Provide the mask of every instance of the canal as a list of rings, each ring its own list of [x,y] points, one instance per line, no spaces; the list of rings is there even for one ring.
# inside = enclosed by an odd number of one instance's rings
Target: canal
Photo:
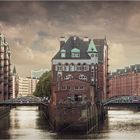
[[[10,112],[10,114],[0,119],[0,139],[14,139],[18,140],[18,139],[22,140],[31,139],[35,140],[46,139],[84,139],[89,138],[87,139],[108,140],[139,140],[140,138],[140,112],[136,112],[128,110],[110,110],[108,113],[108,119],[105,123],[100,126],[99,130],[93,133],[88,135],[74,134],[63,134],[59,135],[51,131],[48,126],[47,122],[41,112],[39,112],[37,107],[16,107],[18,108],[13,108]]]

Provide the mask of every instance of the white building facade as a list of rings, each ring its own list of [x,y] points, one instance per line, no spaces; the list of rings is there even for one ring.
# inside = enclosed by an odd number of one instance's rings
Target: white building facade
[[[32,96],[34,91],[35,91],[36,87],[37,84],[39,80],[37,79],[25,78],[19,77],[18,84],[18,96]]]

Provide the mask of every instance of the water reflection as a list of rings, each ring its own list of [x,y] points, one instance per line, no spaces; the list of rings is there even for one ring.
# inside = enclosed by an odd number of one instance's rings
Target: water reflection
[[[36,140],[45,139],[94,139],[101,140],[99,139],[106,140],[125,140],[123,139],[132,140],[136,140],[140,139],[140,112],[135,112],[127,110],[110,110],[108,113],[108,119],[103,123],[99,126],[99,129],[92,133],[88,135],[74,134],[71,133],[67,134],[57,134],[52,132],[49,128],[49,126],[47,122],[41,112],[38,111],[38,107],[18,107],[11,110],[10,114],[0,120],[0,139],[38,139]]]
[[[4,139],[10,139],[10,135],[8,129],[9,131],[10,123],[10,116],[8,115],[0,119],[0,139],[6,138]]]

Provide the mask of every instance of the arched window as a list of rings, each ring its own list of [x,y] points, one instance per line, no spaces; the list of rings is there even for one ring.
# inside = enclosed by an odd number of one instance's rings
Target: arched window
[[[82,69],[81,64],[79,62],[77,65],[77,71],[81,71]]]
[[[83,71],[88,71],[89,70],[89,66],[85,63],[83,65]]]
[[[69,71],[69,66],[67,62],[64,66],[64,71]]]
[[[62,66],[60,62],[57,67],[58,71],[62,71]]]
[[[72,62],[70,65],[70,71],[75,71],[75,66]]]
[[[86,76],[82,74],[80,74],[79,77],[80,81],[81,80],[87,81],[87,76]]]

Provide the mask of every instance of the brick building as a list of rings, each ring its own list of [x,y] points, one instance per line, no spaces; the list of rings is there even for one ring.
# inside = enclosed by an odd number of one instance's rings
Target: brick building
[[[111,97],[125,95],[136,95],[140,96],[140,65],[138,64],[134,65],[129,66],[131,67],[126,67],[123,69],[119,69],[115,71],[117,72],[112,72],[109,79],[109,98]]]
[[[106,41],[106,39],[94,39],[92,40],[87,38],[81,39],[79,37],[73,36],[74,37],[70,37],[65,43],[65,38],[63,37],[60,38],[60,49],[57,53],[52,60],[52,68],[53,76],[52,74],[53,83],[52,92],[54,97],[55,103],[56,103],[61,100],[67,100],[67,97],[70,96],[70,98],[74,98],[74,96],[79,96],[83,98],[86,96],[90,96],[88,94],[90,90],[90,85],[96,83],[98,86],[98,93],[100,96],[101,100],[105,98],[106,98],[107,88],[107,83],[108,61],[108,57],[107,59],[108,53],[108,47]]]
[[[10,51],[8,43],[6,41],[5,37],[1,32],[0,34],[0,100],[2,100],[9,99],[12,95],[11,96],[12,92],[12,85],[11,83],[12,79],[10,71]]]
[[[95,107],[96,101],[100,104],[102,100],[107,98],[108,86],[108,47],[106,39],[90,39],[86,37],[82,39],[76,36],[72,36],[67,40],[63,37],[60,38],[60,48],[52,60],[52,90],[51,103],[52,107],[50,107],[55,109],[55,113],[51,111],[52,118],[56,119],[55,121],[60,123],[63,122],[72,123],[72,118],[70,118],[69,112],[72,112],[75,116],[74,121],[80,117],[84,118],[86,113],[88,112],[89,118],[93,118],[94,116],[98,116],[96,111],[101,109]],[[66,107],[70,102],[74,106],[71,110]],[[88,102],[92,104],[87,110],[86,106]],[[66,104],[64,105],[59,108],[60,104]],[[82,107],[84,104],[85,103],[85,107]]]

